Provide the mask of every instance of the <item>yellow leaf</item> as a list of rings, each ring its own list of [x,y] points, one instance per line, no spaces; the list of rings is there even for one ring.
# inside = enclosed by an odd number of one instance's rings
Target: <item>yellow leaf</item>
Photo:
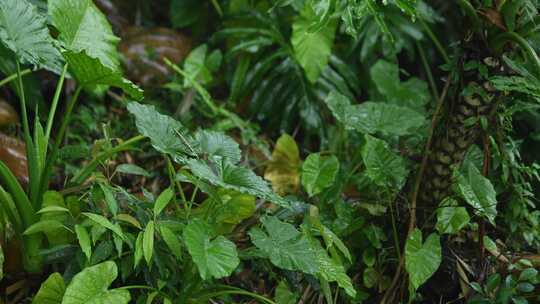
[[[278,140],[272,154],[272,159],[266,169],[264,176],[264,178],[270,182],[274,191],[279,194],[283,195],[297,192],[299,188],[300,178],[300,159],[298,147],[294,139],[289,134],[283,134]]]

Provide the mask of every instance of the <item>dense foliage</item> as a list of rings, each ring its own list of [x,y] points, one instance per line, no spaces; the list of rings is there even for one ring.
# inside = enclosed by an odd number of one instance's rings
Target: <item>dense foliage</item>
[[[540,144],[540,0],[208,0],[0,0],[0,174],[0,303],[70,304],[89,303],[278,303],[540,303],[540,202],[540,159],[536,151]]]

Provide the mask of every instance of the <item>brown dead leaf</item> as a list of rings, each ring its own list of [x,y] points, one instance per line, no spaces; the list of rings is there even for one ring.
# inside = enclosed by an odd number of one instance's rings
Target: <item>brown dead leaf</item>
[[[272,158],[266,169],[264,176],[265,179],[271,182],[273,190],[280,195],[295,193],[299,190],[300,178],[300,159],[298,146],[292,137],[287,134],[283,134],[278,140],[272,154]]]

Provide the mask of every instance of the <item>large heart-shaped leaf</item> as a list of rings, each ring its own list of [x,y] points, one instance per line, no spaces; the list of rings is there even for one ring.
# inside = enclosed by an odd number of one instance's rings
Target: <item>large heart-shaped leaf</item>
[[[362,148],[361,153],[366,169],[367,176],[377,185],[381,186],[401,188],[404,183],[408,173],[406,161],[401,157],[390,150],[387,143],[370,135],[366,135],[366,142]]]
[[[204,130],[200,130],[195,133],[195,139],[199,146],[201,152],[208,156],[220,156],[235,164],[239,162],[241,158],[241,151],[237,142],[230,137],[221,132]]]
[[[131,298],[128,290],[122,289],[115,289],[109,290],[108,288],[118,275],[117,270],[117,266],[113,261],[108,261],[97,265],[86,268],[75,276],[69,285],[66,289],[63,299],[62,304],[108,304],[112,303],[119,304],[125,304],[129,302]]]
[[[90,57],[85,51],[76,52],[70,51],[62,52],[69,65],[71,74],[74,76],[81,86],[92,89],[99,85],[106,85],[120,88],[132,97],[136,99],[142,99],[143,95],[143,91],[131,82],[123,77],[120,71],[106,66],[101,63],[99,59]]]
[[[336,156],[330,156],[328,157],[322,156],[318,153],[315,153],[308,156],[302,166],[302,177],[301,175],[302,184],[310,196],[316,195],[326,188],[332,185],[339,170],[339,162]]]
[[[65,48],[70,51],[77,53],[84,51],[91,57],[99,60],[100,63],[114,72],[119,72],[119,60],[116,46],[119,40],[113,33],[110,25],[105,17],[94,4],[92,0],[48,0],[48,7],[51,17],[53,25],[57,28],[60,33],[59,38],[63,43]]]
[[[423,284],[436,272],[441,262],[441,249],[439,235],[435,233],[430,234],[424,243],[422,243],[422,232],[416,228],[409,236],[406,242],[405,249],[405,266],[409,276],[411,285],[415,290]]]
[[[37,12],[37,8],[26,0],[2,0],[0,3],[0,40],[8,48],[15,53],[19,61],[23,63],[45,68],[58,73],[62,70],[63,63],[60,53],[55,47],[46,24],[46,18]]]
[[[451,234],[459,232],[463,227],[469,223],[470,219],[469,215],[465,207],[459,207],[456,200],[451,199],[443,201],[437,210],[437,222],[436,227],[440,234],[444,234],[446,233]]]
[[[219,236],[212,240],[211,226],[199,220],[195,220],[186,226],[183,233],[184,242],[194,262],[197,266],[201,278],[205,280],[212,278],[222,278],[230,275],[239,264],[239,260],[235,244],[230,241],[223,236]]]
[[[61,303],[66,289],[64,279],[60,274],[56,272],[50,275],[47,279],[41,286],[39,290],[33,300],[31,304],[59,304]]]
[[[473,165],[469,165],[467,171],[467,176],[460,175],[458,178],[458,190],[465,199],[474,209],[475,214],[485,217],[495,226],[495,218],[497,214],[496,205],[497,207],[496,193],[494,188],[490,181],[480,173],[480,171]]]

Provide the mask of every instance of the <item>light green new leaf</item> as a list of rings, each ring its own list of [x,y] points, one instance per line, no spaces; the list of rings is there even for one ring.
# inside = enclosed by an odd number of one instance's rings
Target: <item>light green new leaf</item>
[[[153,253],[154,249],[154,223],[153,221],[149,221],[145,229],[143,236],[142,244],[144,257],[148,265],[152,264],[151,263]]]
[[[301,181],[309,196],[313,196],[321,192],[326,188],[332,185],[339,170],[339,160],[334,156],[325,157],[320,155],[319,153],[315,153],[308,156],[302,166]]]
[[[63,224],[63,223],[56,220],[42,220],[33,224],[25,230],[23,234],[25,235],[29,235],[34,234],[40,232],[46,232],[57,231],[60,229],[64,229],[68,231],[70,231],[70,229]]]
[[[207,52],[208,48],[206,44],[203,44],[192,50],[186,58],[184,62],[184,71],[194,80],[202,84],[206,84],[212,81],[212,75],[210,71],[206,65]],[[191,81],[188,79],[184,79],[184,86],[188,87],[191,85]]]
[[[61,304],[108,304],[112,303],[119,304],[127,304],[131,298],[128,290],[115,289],[109,290],[108,288],[118,275],[117,270],[117,266],[113,261],[108,261],[97,265],[86,268],[76,275],[73,278],[66,290]]]
[[[366,102],[356,105],[352,105],[347,97],[337,92],[332,91],[326,98],[325,102],[332,112],[337,121],[343,124],[346,129],[353,130],[368,134],[373,134],[379,132],[383,134],[394,135],[398,136],[417,133],[419,128],[423,126],[426,121],[424,115],[407,107],[379,102]]]
[[[292,225],[281,221],[275,217],[263,217],[261,221],[267,233],[258,228],[253,228],[248,232],[253,244],[263,252],[265,253],[272,263],[279,268],[296,271],[301,271],[310,274],[314,274],[318,271],[317,262],[317,257],[308,239]]]
[[[367,176],[378,186],[393,187],[399,189],[402,187],[409,172],[406,161],[401,157],[390,150],[387,143],[369,135],[365,135],[366,142],[362,148],[361,153],[366,169]]]
[[[89,89],[93,89],[99,85],[104,85],[116,87],[121,89],[133,98],[139,100],[143,98],[143,91],[134,84],[123,77],[121,71],[113,69],[101,63],[99,59],[90,57],[84,50],[79,52],[69,51],[63,52],[63,55],[69,65],[69,69],[72,75],[79,83],[82,86]]]
[[[76,53],[84,51],[91,57],[98,60],[101,64],[115,72],[119,72],[119,58],[115,47],[120,39],[113,34],[111,27],[106,18],[95,5],[92,0],[48,0],[48,8],[53,24],[59,31],[59,40],[63,42],[65,48]]]
[[[443,201],[437,210],[437,222],[436,227],[440,234],[453,234],[459,232],[463,227],[469,223],[470,219],[469,215],[465,207],[459,207],[456,201],[452,199],[447,200]]]
[[[497,213],[496,204],[497,206],[496,194],[495,190],[489,179],[485,178],[474,165],[469,165],[467,171],[467,176],[460,175],[458,178],[458,190],[468,204],[470,204],[474,209],[475,214],[485,217],[495,226],[495,220]]]
[[[60,304],[64,295],[66,289],[64,279],[59,273],[55,272],[49,276],[45,282],[43,282],[39,290],[32,301],[32,304]]]
[[[59,74],[62,69],[63,61],[59,51],[54,46],[52,37],[50,36],[45,16],[39,14],[37,8],[26,0],[2,0],[0,3],[0,41],[16,55],[18,60],[24,64],[30,64],[39,67],[44,67]]]
[[[174,191],[172,188],[168,188],[162,192],[158,197],[155,202],[153,210],[154,214],[154,216],[158,216],[161,212],[168,204],[170,202],[174,195]]]
[[[405,249],[405,267],[409,275],[411,285],[416,290],[430,278],[437,270],[441,262],[441,248],[439,235],[435,233],[430,234],[424,243],[422,243],[422,232],[416,228],[409,236],[406,242]]]
[[[48,220],[57,221],[65,224],[68,220],[69,211],[66,213],[65,209],[67,209],[63,196],[59,192],[50,190],[43,193],[42,207],[44,208],[39,211],[47,210],[51,210],[44,213],[40,216],[40,221],[50,221]],[[46,230],[45,233],[49,243],[52,245],[59,245],[69,243],[71,239],[71,233],[64,227],[60,227],[55,229]],[[54,209],[62,209],[64,210],[52,211]]]
[[[220,156],[235,164],[239,162],[241,158],[241,151],[237,142],[230,137],[220,132],[203,130],[199,130],[195,135],[195,139],[199,145],[200,151],[209,156]]]
[[[89,235],[86,229],[81,225],[75,225],[75,230],[79,244],[81,248],[81,249],[87,258],[89,260],[91,256],[91,243]]]
[[[309,81],[313,83],[317,80],[321,73],[327,65],[332,48],[337,24],[337,20],[331,20],[314,33],[309,31],[312,24],[317,18],[310,5],[306,5],[301,15],[294,22],[292,26],[292,34],[291,41],[296,59],[300,65],[304,70]]]
[[[205,223],[199,220],[195,220],[187,225],[183,232],[183,239],[190,254],[199,271],[200,276],[204,280],[212,278],[222,278],[230,275],[235,270],[239,263],[239,260],[235,244],[221,235],[212,240],[211,232],[211,228]]]
[[[165,226],[160,226],[159,228],[161,236],[175,257],[179,259],[182,257],[181,244],[176,234],[170,229]]]
[[[136,102],[130,102],[127,107],[128,111],[135,116],[136,125],[138,130],[141,134],[150,138],[152,145],[157,151],[171,155],[177,162],[185,162],[187,156],[196,156],[196,149],[198,149],[193,138],[187,134],[186,129],[181,123],[166,115],[161,114],[156,110],[154,106],[141,104]]]
[[[119,226],[114,225],[106,218],[100,215],[91,213],[83,212],[82,214],[86,216],[99,225],[112,231],[122,238],[124,238],[124,236]]]

